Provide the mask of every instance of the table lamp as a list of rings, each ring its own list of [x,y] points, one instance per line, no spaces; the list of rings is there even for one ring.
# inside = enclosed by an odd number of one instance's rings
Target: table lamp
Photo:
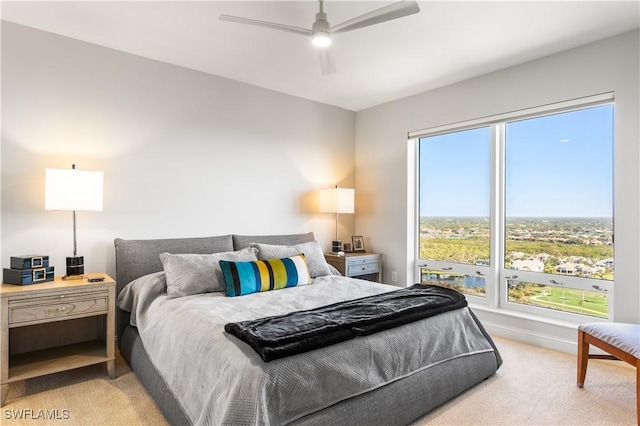
[[[62,279],[84,279],[84,257],[77,255],[76,220],[76,211],[102,211],[103,205],[103,172],[78,170],[74,164],[71,169],[56,169],[50,168],[46,169],[45,196],[45,210],[73,211],[73,256],[66,258],[66,274]]]
[[[354,201],[355,189],[339,188],[336,184],[336,188],[329,188],[320,190],[319,197],[319,210],[323,213],[336,213],[336,236],[334,241],[332,241],[332,252],[336,253],[342,250],[342,244],[338,236],[338,226],[339,214],[354,214]]]

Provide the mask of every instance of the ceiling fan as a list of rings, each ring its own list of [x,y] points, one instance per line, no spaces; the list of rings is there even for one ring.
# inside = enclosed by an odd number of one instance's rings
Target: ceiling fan
[[[310,29],[270,22],[222,14],[218,16],[220,20],[269,28],[311,37],[313,45],[319,48],[321,71],[324,76],[335,72],[335,66],[330,49],[331,35],[358,29],[414,14],[419,12],[420,8],[415,0],[402,0],[372,11],[331,27],[323,10],[323,0],[319,0],[319,11],[315,16],[315,21]]]

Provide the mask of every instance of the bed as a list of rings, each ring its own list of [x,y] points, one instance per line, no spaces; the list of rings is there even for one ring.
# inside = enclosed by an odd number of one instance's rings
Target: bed
[[[224,331],[225,324],[310,309],[358,298],[383,294],[398,288],[341,276],[327,265],[327,274],[317,255],[304,251],[313,277],[311,284],[227,298],[224,292],[214,291],[172,297],[175,286],[167,286],[167,276],[173,276],[165,254],[161,261],[161,253],[202,255],[253,252],[266,255],[275,246],[288,250],[317,245],[313,233],[302,234],[261,236],[231,235],[201,238],[142,240],[115,239],[117,291],[119,295],[117,322],[118,348],[170,424],[289,424],[312,425],[350,424],[407,424],[495,373],[502,362],[498,350],[471,310],[465,307],[368,335],[351,339],[322,348],[266,362],[248,345]]]

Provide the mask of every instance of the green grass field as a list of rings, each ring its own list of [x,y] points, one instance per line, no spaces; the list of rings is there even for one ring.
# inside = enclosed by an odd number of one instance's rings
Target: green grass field
[[[608,302],[606,294],[575,289],[564,289],[557,287],[537,285],[528,283],[523,286],[509,289],[509,301],[517,303],[527,304],[559,310],[587,315],[602,318],[608,318]]]

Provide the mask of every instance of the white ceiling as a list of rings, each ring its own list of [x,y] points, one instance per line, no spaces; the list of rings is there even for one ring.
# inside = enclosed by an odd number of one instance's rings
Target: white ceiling
[[[222,21],[217,18],[222,13],[310,28],[318,7],[316,1],[138,1],[98,1],[40,2],[2,0],[1,19],[104,46],[356,111],[511,66],[635,29],[640,26],[640,0],[614,1],[421,1],[419,14],[334,36],[333,51],[337,73],[321,77],[317,53],[307,38],[299,35]],[[334,25],[392,2],[326,0],[325,7],[329,22]]]

